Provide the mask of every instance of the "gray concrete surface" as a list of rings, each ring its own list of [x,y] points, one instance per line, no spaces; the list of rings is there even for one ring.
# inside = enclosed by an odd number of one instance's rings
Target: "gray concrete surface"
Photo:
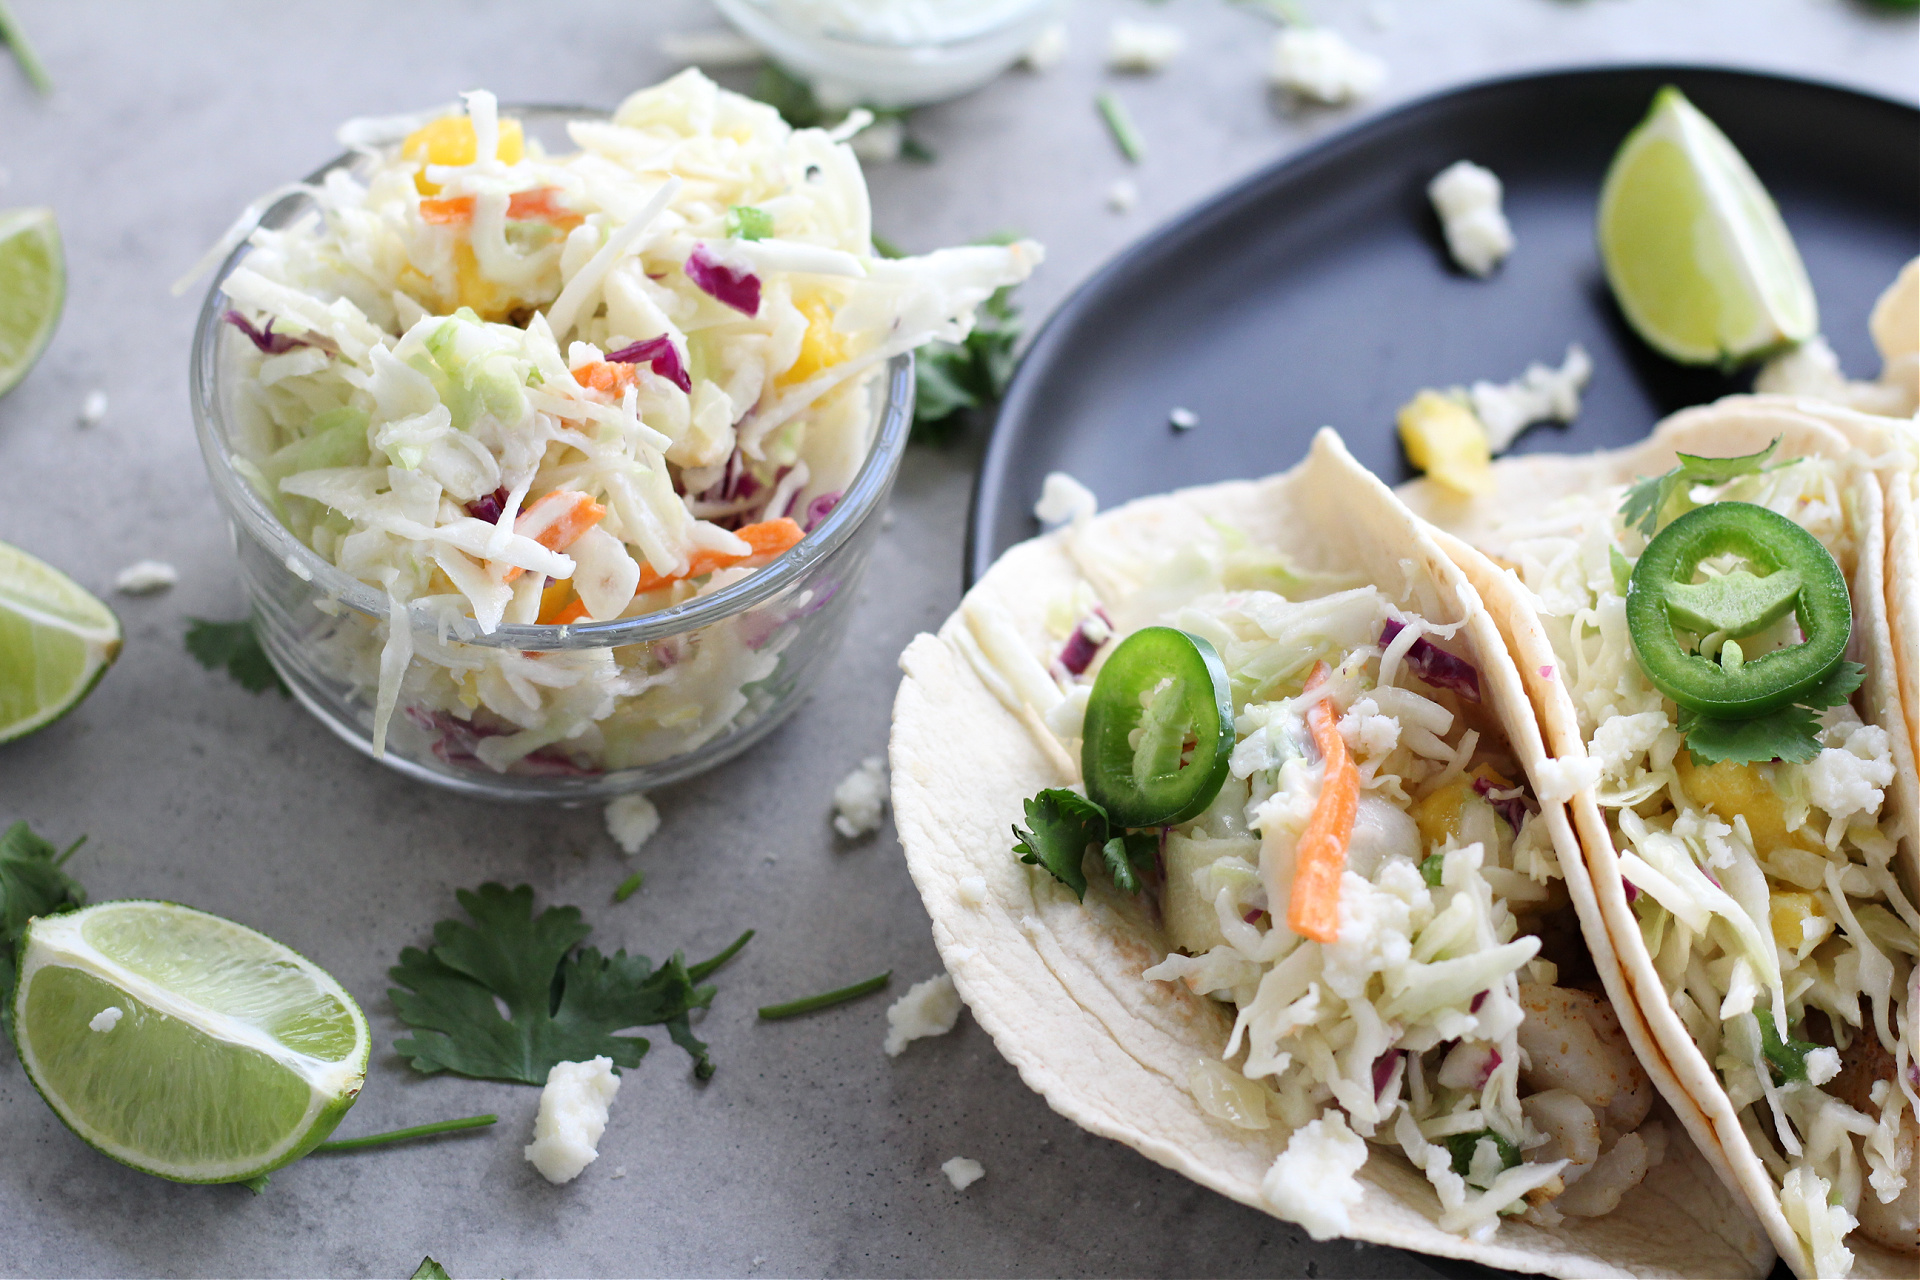
[[[0,822],[24,817],[57,842],[92,837],[73,867],[95,896],[181,899],[263,929],[327,966],[366,1006],[378,1047],[345,1135],[492,1109],[496,1130],[432,1144],[301,1162],[263,1194],[161,1183],[100,1158],[62,1128],[0,1048],[0,1272],[9,1275],[406,1275],[429,1252],[458,1276],[662,1274],[1438,1275],[1422,1258],[1342,1243],[1311,1244],[1298,1229],[1230,1203],[1048,1112],[970,1022],[891,1061],[882,1055],[884,997],[790,1024],[756,1024],[754,1006],[893,968],[896,992],[939,965],[892,831],[845,843],[827,825],[830,787],[863,756],[883,750],[898,649],[955,604],[974,445],[911,453],[851,640],[809,707],[747,758],[657,796],[666,824],[638,859],[648,886],[617,908],[608,893],[631,868],[602,832],[598,812],[502,808],[421,788],[350,752],[293,704],[202,672],[181,649],[185,617],[236,617],[244,608],[187,415],[186,354],[197,299],[166,290],[251,196],[328,158],[337,120],[437,103],[478,85],[511,100],[612,102],[673,69],[654,49],[657,33],[716,21],[698,0],[294,5],[13,0],[59,86],[43,101],[0,63],[0,206],[48,203],[58,210],[72,279],[64,322],[39,368],[0,404],[0,537],[45,557],[104,595],[125,563],[154,556],[179,566],[180,586],[152,599],[111,598],[127,626],[127,651],[95,694],[62,724],[0,750]],[[916,249],[1012,227],[1047,242],[1050,260],[1023,295],[1036,320],[1113,251],[1240,175],[1394,101],[1496,72],[1599,61],[1686,60],[1785,70],[1913,99],[1920,72],[1915,21],[1840,0],[1301,0],[1393,66],[1388,88],[1363,110],[1287,115],[1261,89],[1268,24],[1224,0],[1081,0],[1067,62],[1044,77],[1018,73],[915,122],[939,160],[872,173],[878,229]],[[386,967],[452,908],[452,890],[490,878],[534,884],[542,902],[581,904],[602,946],[707,953],[747,925],[760,929],[701,1026],[720,1071],[702,1087],[664,1036],[622,1089],[597,1163],[573,1186],[551,1188],[521,1159],[538,1093],[525,1087],[416,1076],[388,1047],[400,1030],[384,992]],[[1106,23],[1117,14],[1181,22],[1192,43],[1164,75],[1117,82],[1151,147],[1137,171],[1121,163],[1092,112]],[[957,1194],[937,1171],[954,1154],[982,1160],[986,1179]],[[1140,207],[1116,216],[1102,198],[1120,175],[1139,183]],[[111,399],[103,424],[74,425],[83,395],[100,387]]]

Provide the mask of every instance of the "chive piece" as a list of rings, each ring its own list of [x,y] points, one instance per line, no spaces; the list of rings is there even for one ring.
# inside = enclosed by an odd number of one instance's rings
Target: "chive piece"
[[[323,1142],[313,1149],[313,1153],[342,1152],[412,1140],[492,1125],[497,1122],[497,1116],[491,1113],[425,1124],[361,1137]]]
[[[1123,155],[1131,162],[1137,164],[1143,160],[1145,152],[1144,144],[1124,106],[1112,92],[1102,92],[1096,97],[1095,104]]]
[[[24,75],[35,90],[42,96],[50,96],[53,87],[50,78],[20,26],[7,7],[4,0],[0,0],[0,41],[11,49]]]
[[[688,973],[691,981],[698,982],[717,970],[737,954],[755,935],[755,930],[748,929],[723,951],[707,960],[689,966]]]
[[[780,1004],[760,1007],[757,1015],[764,1020],[777,1020],[809,1013],[830,1007],[882,990],[890,982],[891,970],[865,980],[842,988]]]
[[[613,898],[616,903],[625,901],[641,888],[644,881],[644,872],[636,871],[620,883],[614,892]]]

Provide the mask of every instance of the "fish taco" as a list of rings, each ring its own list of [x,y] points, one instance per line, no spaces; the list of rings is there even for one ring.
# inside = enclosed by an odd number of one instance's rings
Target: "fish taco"
[[[1317,1238],[1342,1236],[1552,1276],[1761,1276],[1774,1258],[1763,1231],[1686,1133],[1704,1122],[1667,1074],[1600,921],[1566,808],[1580,776],[1547,753],[1527,690],[1479,593],[1415,518],[1325,430],[1301,465],[1280,476],[1182,491],[1094,515],[1084,489],[1050,477],[1046,500],[1070,521],[1007,552],[938,631],[906,649],[891,745],[897,824],[942,957],[973,1014],[1028,1083],[1064,1115],[1236,1200],[1302,1224]]]
[[[1494,465],[1491,490],[1475,499],[1452,498],[1426,481],[1406,487],[1409,504],[1486,554],[1449,542],[1469,578],[1500,614],[1553,755],[1587,773],[1572,809],[1600,912],[1647,1027],[1691,1107],[1674,1109],[1753,1203],[1780,1253],[1800,1275],[1912,1277],[1920,1265],[1920,991],[1915,739],[1903,698],[1890,611],[1907,619],[1904,645],[1912,647],[1913,567],[1888,580],[1888,552],[1911,556],[1910,513],[1888,519],[1889,496],[1911,503],[1911,424],[1767,397],[1739,397],[1669,418],[1643,445],[1609,454],[1511,459]]]

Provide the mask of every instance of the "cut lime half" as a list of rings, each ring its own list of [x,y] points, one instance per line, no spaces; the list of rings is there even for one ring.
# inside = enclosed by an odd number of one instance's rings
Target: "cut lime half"
[[[66,576],[21,550],[0,542],[0,744],[24,736],[58,719],[85,698],[118,655],[121,645],[121,624],[109,608]]]
[[[81,1138],[110,1157],[150,1174],[186,1183],[247,1181],[297,1159],[327,1137],[357,1098],[371,1051],[368,1026],[357,1004],[333,978],[292,950],[250,929],[201,911],[160,901],[117,901],[32,921],[26,932],[14,1009],[18,1054],[31,1081],[60,1118]]]
[[[4,394],[25,376],[45,347],[58,323],[65,297],[65,270],[60,238],[52,209],[41,207],[0,211],[0,396]]]
[[[1653,348],[1682,363],[1732,365],[1815,335],[1818,327],[1817,305],[1805,268],[1775,204],[1736,148],[1679,90],[1669,85],[1656,93],[1651,111],[1617,151],[1602,186],[1597,217],[1599,246],[1612,292],[1632,326]]]

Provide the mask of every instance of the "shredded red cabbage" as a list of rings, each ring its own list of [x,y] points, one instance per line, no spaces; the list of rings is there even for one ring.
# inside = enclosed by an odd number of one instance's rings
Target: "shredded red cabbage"
[[[1415,640],[1406,655],[1406,663],[1424,682],[1433,687],[1451,689],[1469,701],[1479,702],[1481,697],[1479,672],[1472,664],[1442,649],[1422,637]],[[1404,624],[1394,619],[1387,619],[1378,643],[1385,649],[1404,628]]]
[[[1483,990],[1476,994],[1470,1004],[1470,1013],[1477,1013],[1490,994],[1490,990]]]
[[[694,285],[724,304],[749,316],[757,315],[761,299],[761,281],[754,273],[725,265],[711,254],[704,243],[697,243],[685,263],[685,274]]]
[[[807,505],[802,522],[803,531],[810,533],[833,511],[843,496],[840,490],[814,496]]]
[[[1490,793],[1496,789],[1490,781],[1484,778],[1475,778],[1473,786],[1474,791],[1483,798],[1507,820],[1512,829],[1516,834],[1530,809],[1523,796],[1514,796],[1504,799],[1494,799]]]
[[[484,495],[465,504],[466,512],[474,518],[490,524],[497,524],[504,511],[509,495],[508,489],[504,485],[492,493]]]
[[[1497,1048],[1489,1049],[1489,1054],[1483,1065],[1474,1088],[1479,1089],[1484,1088],[1494,1071],[1502,1064],[1503,1058]]]
[[[462,721],[444,712],[428,712],[418,707],[408,706],[403,709],[407,718],[424,731],[437,735],[431,747],[433,754],[447,764],[482,772],[492,772],[492,768],[479,758],[474,749],[481,739],[504,735],[508,730],[490,728]],[[509,772],[523,776],[592,776],[602,773],[600,769],[581,766],[554,747],[545,747],[532,752],[510,767]]]
[[[295,348],[311,345],[288,335],[276,334],[273,330],[273,322],[271,318],[267,320],[264,330],[256,327],[238,310],[228,309],[224,315],[225,321],[235,326],[262,352],[269,355],[282,354]]]
[[[1372,1067],[1372,1077],[1377,1100],[1391,1081],[1400,1058],[1404,1055],[1405,1051],[1400,1049],[1391,1049],[1376,1059]]]
[[[667,335],[663,334],[656,337],[631,344],[607,355],[606,360],[613,363],[649,364],[654,373],[670,381],[684,392],[691,392],[691,379],[678,350]]]
[[[1084,673],[1105,640],[1095,640],[1088,630],[1084,619],[1066,643],[1057,660],[1060,666],[1070,675],[1077,676]],[[1113,632],[1112,623],[1103,610],[1096,605],[1095,614],[1106,629],[1106,639],[1110,639]]]
[[[1636,901],[1641,892],[1633,882],[1622,877],[1622,882],[1627,900],[1630,905]]]

